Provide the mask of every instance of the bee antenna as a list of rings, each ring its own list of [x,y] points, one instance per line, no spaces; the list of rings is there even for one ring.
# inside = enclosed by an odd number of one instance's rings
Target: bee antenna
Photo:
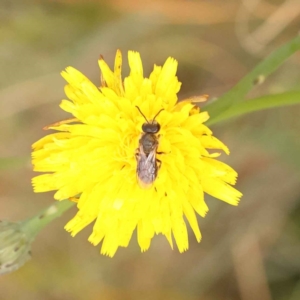
[[[139,111],[146,121],[148,124],[149,122],[145,116],[142,112],[140,108],[137,106],[136,107]]]
[[[152,121],[152,125],[158,115],[165,109],[161,109],[154,117]]]

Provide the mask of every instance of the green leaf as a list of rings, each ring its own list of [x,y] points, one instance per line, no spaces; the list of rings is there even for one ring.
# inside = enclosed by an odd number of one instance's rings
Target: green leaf
[[[300,49],[300,36],[298,36],[289,42],[277,49],[273,52],[263,61],[259,64],[249,73],[235,86],[216,101],[208,104],[205,106],[204,110],[208,111],[208,112],[211,117],[211,123],[215,123],[214,119],[222,113],[222,114],[233,105],[235,105],[239,102],[243,101],[246,95],[253,87],[256,83],[259,78],[265,78],[273,72],[288,58],[293,54]]]
[[[239,103],[231,107],[221,114],[212,119],[207,122],[208,126],[225,120],[245,114],[256,111],[279,107],[290,105],[300,104],[300,91],[289,91],[291,92],[280,93],[282,94],[269,95],[247,100],[241,103]]]

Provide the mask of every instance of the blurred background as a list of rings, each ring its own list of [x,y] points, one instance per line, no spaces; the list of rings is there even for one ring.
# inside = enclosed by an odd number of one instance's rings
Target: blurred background
[[[80,70],[99,86],[100,79],[97,59],[101,53],[112,67],[116,48],[121,49],[125,55],[128,50],[138,50],[141,54],[147,76],[155,63],[162,64],[169,55],[179,60],[178,77],[183,84],[179,98],[209,93],[211,99],[218,97],[237,83],[243,76],[272,51],[299,33],[300,19],[300,0],[153,0],[149,1],[121,0],[103,1],[51,0],[0,0],[0,137],[0,220],[20,221],[34,215],[53,202],[53,193],[34,194],[31,185],[32,172],[30,162],[31,144],[44,135],[43,126],[70,117],[57,106],[64,97],[63,88],[65,84],[59,72],[70,65]],[[101,256],[99,247],[94,247],[86,240],[92,228],[87,228],[74,239],[62,228],[76,212],[75,207],[46,228],[33,243],[33,259],[19,270],[0,278],[0,299],[49,300],[111,299],[234,300],[300,300],[300,137],[299,105],[255,113],[212,126],[212,130],[231,150],[230,157],[220,157],[239,172],[237,187],[245,194],[237,208],[206,196],[210,211],[204,220],[199,218],[203,238],[199,245],[190,233],[190,249],[183,255],[171,250],[165,238],[160,236],[154,238],[149,251],[141,254],[134,236],[128,248],[119,250],[113,259]],[[254,88],[248,98],[273,93],[277,93],[299,88],[300,76],[300,54],[296,53],[261,85]],[[127,60],[124,61],[123,76],[128,74]]]

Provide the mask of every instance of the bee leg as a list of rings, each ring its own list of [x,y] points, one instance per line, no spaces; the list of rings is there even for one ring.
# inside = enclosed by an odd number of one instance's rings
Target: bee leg
[[[156,158],[157,166],[157,167],[159,170],[162,164],[161,160],[160,160]]]
[[[135,151],[135,157],[137,161],[138,161],[140,153],[140,149],[138,147]]]

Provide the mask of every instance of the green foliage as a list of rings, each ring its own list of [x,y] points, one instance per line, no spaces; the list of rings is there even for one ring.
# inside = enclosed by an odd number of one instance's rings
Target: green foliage
[[[276,108],[284,106],[299,104],[300,102],[300,91],[292,91],[278,94],[271,95],[273,94],[262,96],[257,98],[246,100],[229,107],[229,108],[222,113],[218,115],[209,122],[210,125],[235,117],[236,117],[253,112],[272,108]]]
[[[281,97],[282,95],[263,97],[258,98],[251,104],[249,103],[237,106],[236,105],[245,100],[245,97],[250,90],[260,81],[262,81],[273,72],[293,54],[300,49],[300,36],[298,36],[289,42],[277,49],[258,65],[249,73],[235,86],[216,101],[205,106],[205,111],[206,109],[212,118],[206,123],[209,125],[213,124],[231,117],[235,115],[240,115],[249,112],[279,106],[287,105],[300,103],[300,99],[295,94],[291,95],[287,95],[287,98]],[[273,96],[275,100],[272,100]],[[267,103],[264,101],[270,101]]]

